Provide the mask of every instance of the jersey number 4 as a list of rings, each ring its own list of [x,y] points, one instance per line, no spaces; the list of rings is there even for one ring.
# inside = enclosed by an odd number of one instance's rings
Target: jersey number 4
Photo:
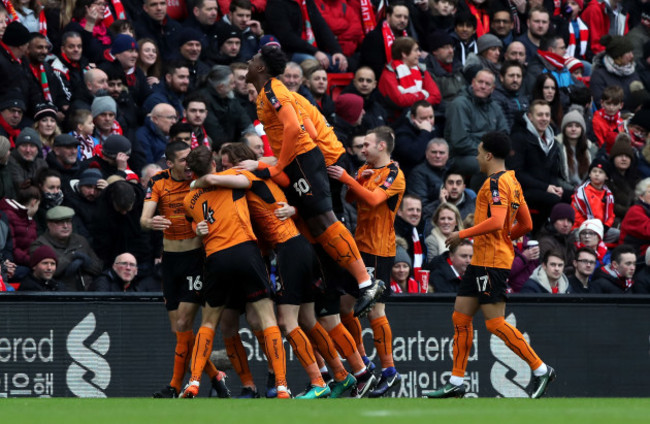
[[[215,222],[214,215],[214,209],[210,208],[207,201],[202,202],[202,208],[203,216],[204,220],[210,224],[212,224]]]

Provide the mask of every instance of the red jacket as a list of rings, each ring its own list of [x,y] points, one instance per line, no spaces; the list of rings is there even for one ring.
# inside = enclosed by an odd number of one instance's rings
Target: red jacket
[[[594,54],[595,55],[605,50],[605,46],[600,43],[600,37],[609,33],[610,23],[610,19],[606,11],[606,4],[598,0],[592,0],[581,14],[581,18],[589,28],[589,37],[591,49]],[[625,25],[624,34],[628,33],[629,15],[626,13],[625,20]]]
[[[361,44],[365,35],[363,31],[360,8],[360,4],[358,0],[313,0],[330,29],[337,39],[341,47],[343,54],[348,57],[355,53]]]
[[[620,231],[620,243],[630,244],[637,247],[639,255],[643,258],[650,242],[650,210],[646,211],[643,204],[637,203],[629,208],[622,221]]]
[[[0,201],[0,209],[7,215],[9,223],[11,234],[13,238],[14,248],[13,252],[14,258],[14,262],[18,265],[30,266],[30,255],[29,251],[31,244],[38,238],[36,222],[27,216],[27,209],[14,200],[5,198]]]
[[[378,88],[381,94],[391,100],[393,104],[400,108],[407,108],[413,105],[417,100],[425,100],[434,106],[439,104],[441,100],[441,95],[438,87],[432,78],[429,72],[424,71],[420,71],[422,75],[422,87],[428,94],[427,98],[422,91],[415,93],[400,93],[398,86],[400,85],[395,72],[388,64],[384,69],[381,75]]]
[[[623,122],[619,114],[616,120],[604,118],[604,109],[599,109],[594,113],[592,121],[593,130],[596,137],[596,142],[600,148],[605,143],[607,153],[609,154],[615,142],[616,138],[619,133],[619,127]]]
[[[615,218],[614,209],[614,198],[609,188],[605,185],[602,189],[598,190],[588,181],[577,188],[572,196],[572,206],[575,211],[575,220],[573,228],[576,229],[580,227],[585,220],[592,219],[599,219],[606,227],[612,227]]]

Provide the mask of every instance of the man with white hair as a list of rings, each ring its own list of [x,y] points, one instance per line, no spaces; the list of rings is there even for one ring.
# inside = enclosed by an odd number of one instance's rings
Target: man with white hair
[[[243,133],[254,130],[252,123],[246,112],[235,97],[233,92],[234,86],[234,76],[230,67],[222,65],[215,65],[207,76],[207,86],[200,92],[207,102],[208,114],[204,124],[207,134],[213,142],[213,150],[218,151],[223,142],[231,142],[240,138]]]

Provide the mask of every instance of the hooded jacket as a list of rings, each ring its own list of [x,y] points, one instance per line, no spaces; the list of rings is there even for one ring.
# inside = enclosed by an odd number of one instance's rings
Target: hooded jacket
[[[519,292],[520,293],[529,293],[552,294],[553,292],[547,274],[540,264],[533,272],[528,280],[524,284]],[[557,283],[558,290],[558,294],[564,294],[568,292],[570,286],[566,275],[562,274]]]

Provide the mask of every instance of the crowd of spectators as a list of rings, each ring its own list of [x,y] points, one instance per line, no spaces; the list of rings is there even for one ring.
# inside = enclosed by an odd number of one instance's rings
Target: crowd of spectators
[[[140,216],[149,178],[168,166],[163,153],[169,141],[182,141],[193,147],[208,145],[217,156],[224,143],[246,143],[260,157],[272,161],[262,122],[257,119],[254,87],[246,82],[247,62],[266,44],[279,46],[290,60],[281,80],[292,91],[300,93],[321,112],[347,150],[348,172],[353,173],[365,162],[361,152],[365,132],[380,125],[391,125],[397,138],[393,157],[406,175],[407,192],[398,208],[395,226],[399,246],[391,284],[397,292],[454,292],[472,256],[471,242],[448,248],[444,242],[449,233],[472,225],[476,193],[485,180],[476,162],[477,146],[487,131],[510,133],[513,149],[506,165],[516,172],[533,216],[534,232],[515,242],[511,292],[553,293],[650,293],[650,142],[650,1],[608,0],[241,0],[0,0],[0,217],[1,289],[69,291],[160,291],[161,233],[141,229]],[[343,221],[354,231],[355,208],[345,203]],[[334,93],[327,81],[339,77],[350,83]]]

